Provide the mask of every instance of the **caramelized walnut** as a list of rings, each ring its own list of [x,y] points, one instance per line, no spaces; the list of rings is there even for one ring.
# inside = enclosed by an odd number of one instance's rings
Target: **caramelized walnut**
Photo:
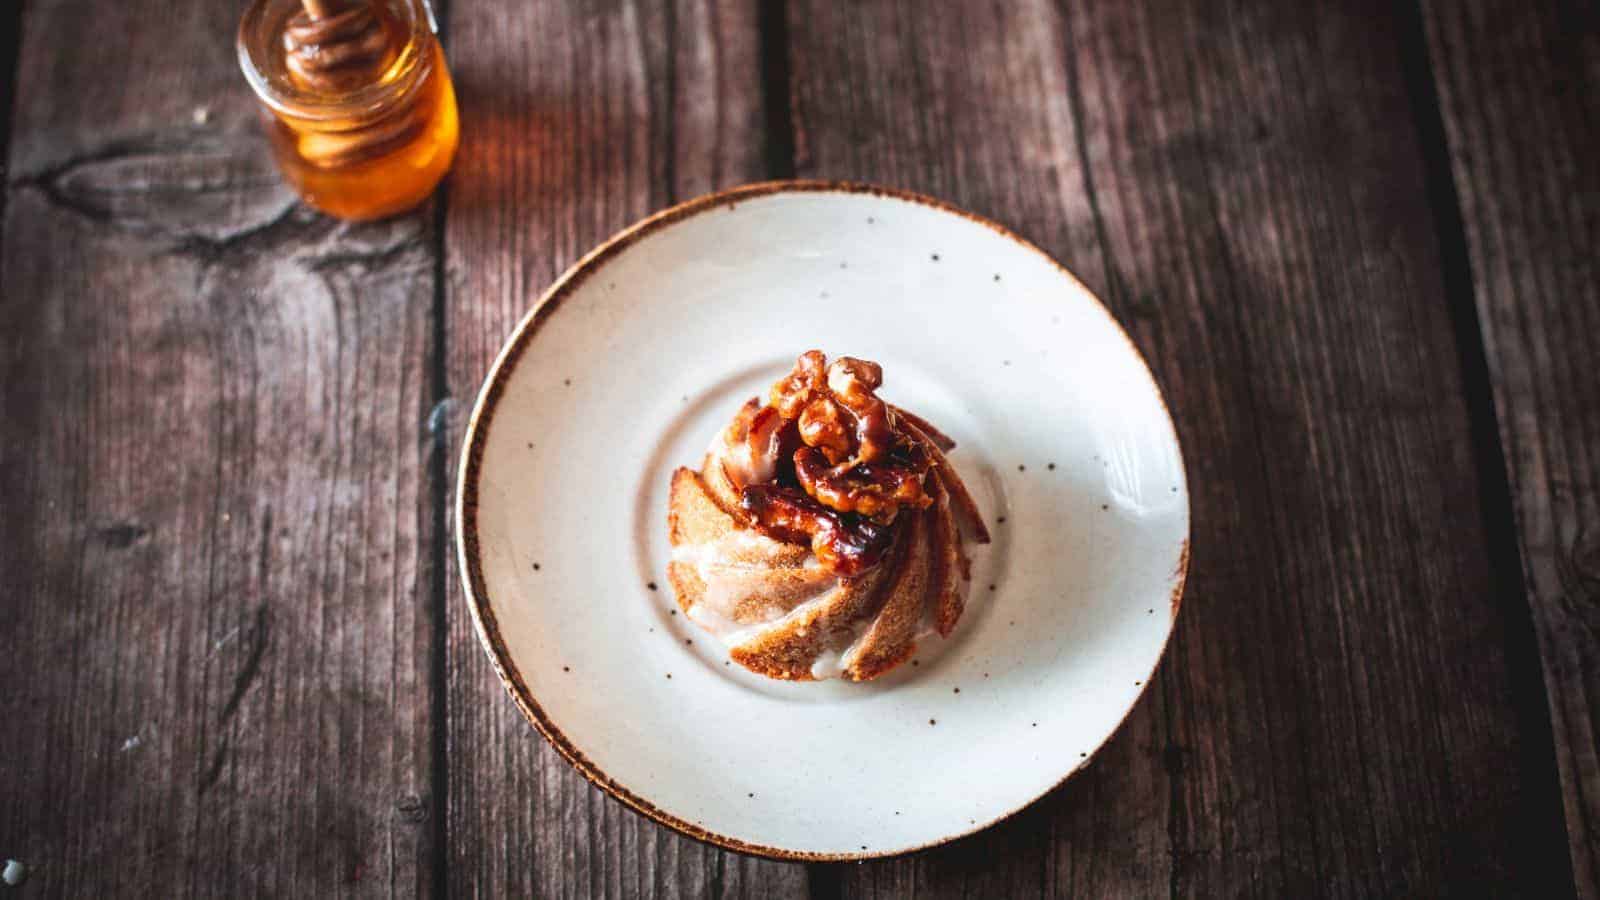
[[[788,376],[773,385],[769,392],[768,405],[778,410],[780,414],[789,419],[797,418],[808,403],[826,390],[825,355],[820,351],[811,349],[797,359],[796,366]]]
[[[902,505],[918,509],[927,508],[933,501],[925,489],[924,479],[933,463],[927,452],[919,445],[907,441],[898,445],[889,458],[877,463],[864,463],[853,468],[829,467],[818,448],[804,447],[794,452],[793,459],[797,479],[806,492],[824,505],[836,511],[861,515],[883,524],[892,522]]]
[[[829,364],[823,353],[813,350],[799,356],[792,372],[772,385],[765,404],[752,398],[723,433],[724,470],[739,493],[742,510],[753,525],[775,539],[811,546],[820,563],[842,574],[851,574],[877,562],[892,541],[896,517],[902,508],[921,510],[933,504],[925,482],[936,460],[911,426],[902,430],[892,409],[874,394],[884,379],[877,363],[843,356]]]
[[[798,419],[805,444],[823,449],[831,465],[851,467],[880,459],[892,446],[896,437],[893,415],[886,404],[872,393],[882,384],[882,369],[876,363],[849,357],[841,357],[828,366],[821,351],[811,350],[800,356],[790,374],[773,385],[769,393],[769,405],[787,419]]]
[[[902,504],[924,509],[931,502],[922,485],[931,463],[926,453],[916,454],[903,448],[915,446],[915,439],[898,432],[893,411],[873,393],[883,383],[882,368],[874,362],[842,356],[829,365],[821,351],[812,350],[800,356],[790,374],[773,385],[769,393],[769,409],[798,422],[798,437],[804,447],[793,455],[797,480],[804,490],[823,505],[838,512],[862,514],[884,524],[891,523]]]
[[[872,393],[882,384],[882,369],[877,363],[842,356],[830,366],[827,373],[827,388],[837,402],[852,414],[856,421],[855,435],[857,447],[854,459],[855,464],[871,462],[879,459],[889,451],[895,436],[892,417],[886,404]]]
[[[806,405],[799,418],[799,436],[806,445],[818,449],[826,458],[829,465],[840,465],[852,455],[852,443],[851,430],[844,424],[842,412],[832,400],[826,397],[818,397]]]
[[[741,496],[741,507],[758,529],[772,538],[792,543],[809,544],[820,563],[841,576],[855,575],[877,563],[892,545],[895,529],[857,516],[845,516],[827,508],[811,497],[796,488],[769,483],[744,487]]]

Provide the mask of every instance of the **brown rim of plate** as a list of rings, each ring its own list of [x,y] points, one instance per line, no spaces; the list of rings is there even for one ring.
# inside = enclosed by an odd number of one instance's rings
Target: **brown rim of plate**
[[[1089,764],[1110,737],[1117,733],[1148,689],[1172,636],[1188,573],[1190,536],[1183,540],[1171,594],[1169,628],[1156,662],[1140,685],[1140,691],[1117,724],[1096,747],[1078,759],[1059,781],[1015,808],[984,823],[925,844],[891,851],[832,854],[790,850],[751,843],[714,832],[658,808],[603,772],[573,744],[539,706],[506,649],[489,602],[479,558],[479,539],[476,526],[477,482],[488,428],[508,377],[545,320],[561,303],[611,259],[644,237],[701,212],[755,198],[784,193],[806,194],[821,193],[869,194],[933,208],[975,222],[1042,256],[1095,302],[1145,368],[1179,448],[1178,463],[1186,486],[1187,478],[1175,424],[1148,363],[1117,320],[1092,291],[1050,255],[998,223],[934,198],[903,189],[845,181],[789,180],[752,183],[707,194],[653,214],[619,232],[578,260],[547,290],[519,323],[492,365],[467,424],[458,476],[455,515],[458,557],[468,604],[479,639],[506,689],[526,719],[589,781],[648,818],[697,840],[734,851],[786,861],[811,862],[844,862],[895,857],[941,846],[1005,821],[1056,790]]]

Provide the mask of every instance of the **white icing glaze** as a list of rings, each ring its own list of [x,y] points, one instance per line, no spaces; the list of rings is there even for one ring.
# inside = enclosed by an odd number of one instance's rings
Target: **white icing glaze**
[[[755,567],[737,566],[709,566],[700,568],[700,576],[706,587],[704,595],[699,605],[707,606],[725,616],[731,616],[742,601],[757,596],[766,589],[768,570]],[[783,611],[775,606],[768,606],[761,615],[762,620],[774,619],[782,615]]]
[[[872,624],[872,617],[864,617],[851,623],[848,640],[831,640],[812,665],[811,672],[813,678],[822,679],[840,677],[854,665],[862,643]]]
[[[799,604],[787,613],[776,615],[771,619],[747,625],[739,623],[717,611],[705,608],[705,604],[695,604],[686,612],[689,618],[715,635],[728,647],[735,647],[760,637],[770,630],[783,627],[792,621],[802,617],[818,606],[828,601],[838,588],[836,580],[829,588]]]
[[[758,622],[739,622],[733,617],[740,604],[768,589],[772,568],[759,564],[736,564],[727,562],[730,558],[749,557],[772,559],[788,551],[785,545],[752,531],[737,529],[712,542],[682,545],[672,548],[673,561],[692,565],[705,588],[702,598],[686,612],[689,618],[732,647],[794,614],[794,609],[786,613],[779,605],[769,605]],[[809,557],[801,570],[815,579],[815,589],[796,609],[812,604],[838,587],[839,578],[823,575],[822,565]]]
[[[698,567],[722,562],[734,554],[747,555],[756,554],[773,560],[787,551],[787,546],[752,530],[736,529],[717,541],[698,544],[684,544],[672,548],[672,561],[688,563]],[[807,559],[807,565],[811,565],[812,559]]]
[[[843,652],[830,648],[822,651],[811,666],[810,673],[812,677],[821,680],[837,677],[843,674],[845,667],[842,662]]]
[[[731,637],[748,630],[749,626],[741,625],[717,610],[709,608],[706,604],[698,603],[689,607],[685,614],[691,621],[720,639],[725,645],[732,646],[739,641],[730,641]]]

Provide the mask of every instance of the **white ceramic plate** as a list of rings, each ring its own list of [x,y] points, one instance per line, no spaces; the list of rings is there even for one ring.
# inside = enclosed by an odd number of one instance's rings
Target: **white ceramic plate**
[[[456,535],[469,601],[485,647],[522,712],[583,774],[642,813],[690,835],[738,850],[791,859],[851,859],[900,853],[971,833],[1028,805],[1086,763],[1136,702],[1161,656],[1177,611],[1187,564],[1188,496],[1177,437],[1145,362],[1107,311],[1067,270],[999,226],[924,197],[852,184],[787,183],[750,186],[695,200],[639,223],[588,255],[542,297],[497,358],[471,417],[459,476]],[[744,399],[759,393],[808,348],[875,359],[886,371],[882,397],[925,416],[959,442],[952,456],[997,534],[976,565],[971,603],[956,632],[885,678],[869,683],[775,683],[728,664],[722,645],[677,615],[667,580],[666,500],[670,471],[698,463],[709,441]]]

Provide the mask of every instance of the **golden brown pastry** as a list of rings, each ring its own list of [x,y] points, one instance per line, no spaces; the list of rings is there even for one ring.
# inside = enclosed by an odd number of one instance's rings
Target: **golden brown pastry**
[[[963,612],[970,575],[964,542],[987,544],[990,538],[972,497],[944,454],[955,445],[927,422],[876,397],[883,375],[878,364],[844,356],[829,362],[819,350],[801,354],[793,371],[773,385],[766,398],[751,398],[715,439],[698,472],[683,467],[674,472],[669,500],[670,578],[684,615],[725,642],[734,661],[760,674],[791,681],[840,676],[859,681],[878,677],[911,657],[918,639],[931,633],[949,636]]]

